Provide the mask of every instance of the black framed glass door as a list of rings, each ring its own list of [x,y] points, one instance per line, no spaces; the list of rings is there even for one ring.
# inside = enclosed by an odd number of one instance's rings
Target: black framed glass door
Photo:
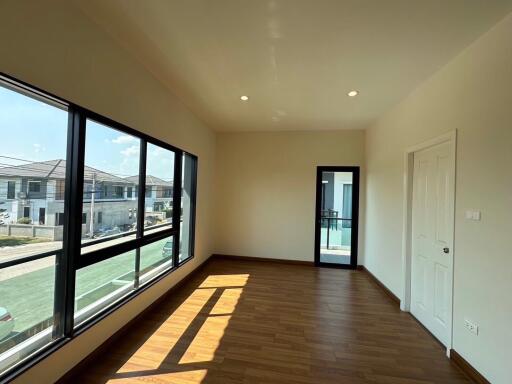
[[[315,242],[315,265],[345,268],[357,268],[357,263],[359,188],[359,182],[360,176],[359,167],[351,166],[317,166],[316,195]]]

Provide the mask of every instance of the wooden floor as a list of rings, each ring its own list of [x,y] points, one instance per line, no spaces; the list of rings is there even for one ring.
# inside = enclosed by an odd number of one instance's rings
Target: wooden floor
[[[396,304],[363,272],[263,262],[215,259],[211,262],[154,311],[146,315],[104,353],[69,381],[84,383],[222,383],[272,384],[295,383],[382,383],[391,384],[414,383],[468,383],[467,379],[448,359],[443,348],[408,314],[401,312]]]

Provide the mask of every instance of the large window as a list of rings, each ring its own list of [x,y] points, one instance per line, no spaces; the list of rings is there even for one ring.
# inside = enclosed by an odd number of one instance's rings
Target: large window
[[[63,202],[56,201],[56,186],[59,181],[65,181],[65,168],[68,126],[68,114],[64,105],[49,103],[39,97],[29,97],[20,93],[13,87],[0,87],[0,140],[2,144],[0,150],[0,373],[9,369],[34,352],[58,338],[54,331],[54,310],[60,305],[55,296],[57,268],[57,261],[62,255],[63,245],[62,240],[63,228],[62,223],[55,222],[56,212],[66,212]]]
[[[147,136],[113,121],[0,75],[0,128],[2,143],[0,150],[0,380],[49,348],[55,347],[72,337],[76,329],[86,327],[97,317],[107,313],[193,256],[197,158],[170,145]]]

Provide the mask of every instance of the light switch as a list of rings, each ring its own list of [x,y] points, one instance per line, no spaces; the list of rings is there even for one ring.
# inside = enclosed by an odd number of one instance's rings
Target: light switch
[[[473,211],[472,219],[476,221],[480,221],[481,217],[481,212],[479,211]]]
[[[467,220],[471,220],[473,217],[473,211],[467,210],[465,212],[465,217]]]

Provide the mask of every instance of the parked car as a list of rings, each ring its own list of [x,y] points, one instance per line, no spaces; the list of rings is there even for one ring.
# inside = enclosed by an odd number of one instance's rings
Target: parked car
[[[149,216],[145,218],[145,226],[152,226],[158,223],[158,218],[154,216]]]
[[[173,241],[171,240],[166,242],[162,250],[162,257],[165,258],[171,258],[173,253]]]
[[[10,335],[14,328],[14,319],[6,308],[2,307],[0,307],[0,341],[1,341]]]
[[[107,227],[103,228],[100,228],[96,231],[95,232],[93,238],[101,238],[103,237],[115,235],[121,233],[121,230],[118,228],[120,227]]]

